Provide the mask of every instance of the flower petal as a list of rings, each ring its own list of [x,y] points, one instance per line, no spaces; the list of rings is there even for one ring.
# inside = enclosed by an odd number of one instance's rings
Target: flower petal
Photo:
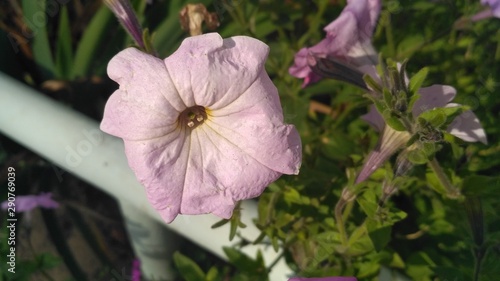
[[[487,139],[486,134],[477,117],[471,110],[467,110],[455,118],[449,126],[448,125],[447,131],[451,134],[463,140],[470,142],[475,142],[479,141],[487,145]],[[458,106],[458,104],[448,104],[447,107]]]
[[[32,210],[37,207],[40,207],[52,209],[59,207],[59,203],[52,199],[52,193],[42,193],[39,195],[25,195],[17,196],[15,201],[13,203],[15,204],[15,208],[17,212],[27,212]],[[9,201],[5,201],[1,203],[1,209],[6,210],[9,206]]]
[[[418,91],[421,96],[415,103],[412,110],[413,116],[416,117],[422,113],[431,109],[439,107],[445,107],[449,102],[453,100],[456,94],[456,90],[452,87],[447,85],[431,85],[433,86],[422,88]]]
[[[207,107],[213,110],[224,107],[239,97],[253,82],[262,70],[270,48],[259,40],[244,36],[240,36],[223,39],[215,32],[185,39],[177,51],[165,59],[165,63],[175,86],[187,107],[196,105]]]
[[[368,123],[373,127],[379,132],[382,132],[385,126],[385,122],[383,118],[380,114],[376,109],[374,105],[370,105],[370,106],[369,110],[367,114],[361,116],[361,120],[362,119]]]
[[[190,214],[211,213],[227,219],[231,217],[236,201],[255,197],[261,194],[268,184],[276,180],[281,174],[263,165],[249,155],[242,152],[240,148],[226,139],[224,135],[203,124],[191,132],[190,153],[187,169],[181,208],[181,214]]]
[[[111,79],[119,83],[121,87],[113,93],[106,104],[101,129],[110,134],[129,140],[142,140],[162,136],[175,129],[179,112],[185,109],[168,75],[163,61],[152,56],[141,52],[133,48],[128,48],[115,56],[108,65],[108,73]]]
[[[286,174],[297,174],[301,163],[301,144],[300,137],[296,129],[291,125],[284,125],[283,116],[277,90],[265,72],[263,70],[259,77],[245,93],[238,99],[224,108],[212,111],[211,116],[206,124],[240,149],[242,153],[250,156],[268,168]]]
[[[153,207],[158,210],[163,219],[168,223],[172,221],[179,213],[181,208],[182,195],[185,182],[189,156],[190,147],[190,136],[185,130],[178,129],[163,137],[144,141],[125,141],[125,150],[129,165],[134,172],[137,178],[146,188],[148,198]]]

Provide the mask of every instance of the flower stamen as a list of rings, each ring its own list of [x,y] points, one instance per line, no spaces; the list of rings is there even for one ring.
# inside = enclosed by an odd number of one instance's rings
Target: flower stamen
[[[193,129],[202,124],[207,117],[206,111],[204,107],[200,106],[196,106],[185,109],[179,116],[179,124],[182,126],[186,126],[191,129]]]

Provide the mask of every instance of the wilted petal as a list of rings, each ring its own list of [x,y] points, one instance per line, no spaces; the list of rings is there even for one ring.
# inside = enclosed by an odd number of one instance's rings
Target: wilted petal
[[[380,0],[350,0],[338,18],[325,27],[324,30],[327,34],[325,38],[316,45],[309,48],[303,48],[296,54],[294,65],[289,69],[289,73],[298,78],[304,78],[303,88],[310,83],[318,81],[321,77],[314,73],[308,65],[306,59],[308,54],[312,54],[322,57],[331,57],[357,67],[367,64],[377,64],[377,54],[371,43],[371,39],[380,11]]]
[[[308,63],[309,49],[307,48],[302,48],[299,52],[295,54],[295,61],[294,65],[289,68],[289,73],[293,76],[299,78],[304,78],[302,87],[304,87],[311,83],[319,81],[322,77],[314,73]]]
[[[412,110],[413,116],[416,117],[423,112],[433,109],[433,108],[444,107],[451,101],[453,100],[456,95],[456,91],[453,87],[446,85],[432,85],[432,86],[419,89],[420,98],[416,101]]]
[[[461,114],[456,117],[448,127],[447,130],[450,133],[459,138],[469,142],[475,142],[479,141],[487,145],[487,139],[486,134],[477,117],[472,111],[468,110]],[[459,106],[460,105],[451,103],[447,107]]]

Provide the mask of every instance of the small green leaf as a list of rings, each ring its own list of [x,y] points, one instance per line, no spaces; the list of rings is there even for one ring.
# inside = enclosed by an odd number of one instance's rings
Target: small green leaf
[[[410,79],[409,86],[410,93],[413,95],[418,92],[418,91],[422,85],[428,73],[429,70],[426,66],[419,71]]]
[[[44,79],[48,80],[54,78],[55,67],[52,54],[47,30],[48,22],[46,10],[46,0],[38,0],[35,5],[32,0],[23,0],[22,3],[24,19],[28,19],[26,22],[32,33],[32,47],[34,59]]]
[[[213,281],[217,280],[218,276],[218,271],[216,267],[214,266],[212,267],[211,267],[207,273],[206,277],[205,278],[206,281]]]
[[[424,120],[434,128],[440,128],[446,123],[447,119],[446,112],[445,114],[444,108],[434,108],[434,109],[426,111],[419,115],[418,119],[422,119]]]
[[[181,275],[183,279],[183,280],[190,281],[196,281],[205,280],[205,275],[201,268],[192,260],[178,252],[175,252],[173,256],[174,262]]]
[[[420,94],[416,93],[412,93],[412,95],[409,102],[408,107],[408,111],[412,111],[415,103],[421,96]]]
[[[417,149],[415,149],[408,152],[408,160],[413,163],[418,165],[427,163],[428,159],[426,154],[423,150]]]
[[[101,7],[93,17],[86,29],[78,45],[74,60],[74,64],[72,69],[71,78],[76,78],[81,76],[85,76],[90,74],[91,67],[97,55],[100,51],[99,45],[106,40],[108,35],[108,28],[112,25],[114,20],[112,12],[103,4]]]
[[[59,21],[59,26],[57,42],[56,51],[56,64],[57,74],[59,78],[65,79],[69,79],[71,74],[71,68],[73,64],[73,58],[71,36],[71,32],[69,19],[67,6],[63,6],[61,10]]]
[[[211,229],[214,229],[222,226],[228,223],[229,221],[230,220],[222,219],[211,226]]]
[[[383,97],[384,101],[387,106],[387,107],[392,108],[393,104],[393,96],[391,92],[388,89],[384,88],[383,91]]]
[[[385,225],[377,221],[372,219],[368,219],[366,223],[367,228],[369,236],[373,244],[376,251],[378,252],[385,248],[385,247],[389,242],[391,238],[391,233],[392,227],[389,225]]]
[[[386,112],[383,116],[386,123],[392,128],[397,131],[405,131],[407,130],[405,126],[397,117],[391,116],[391,114]]]
[[[382,88],[380,84],[373,79],[370,75],[366,74],[363,77],[363,79],[369,88],[370,88],[374,91],[378,93],[382,93]]]

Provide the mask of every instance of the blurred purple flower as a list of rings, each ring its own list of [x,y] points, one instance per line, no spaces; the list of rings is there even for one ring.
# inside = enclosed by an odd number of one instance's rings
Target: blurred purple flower
[[[377,55],[371,43],[371,38],[379,16],[381,5],[380,0],[348,0],[348,3],[338,18],[325,27],[326,37],[316,45],[308,48],[302,48],[295,56],[295,60],[294,65],[290,67],[289,72],[292,76],[299,78],[304,78],[303,87],[320,80],[321,76],[313,72],[308,62],[315,61],[307,58],[312,55],[319,57],[332,57],[349,65],[356,67],[367,64],[377,64]]]
[[[495,17],[500,18],[500,0],[481,0],[481,4],[485,5],[489,5],[490,8],[492,12]]]
[[[144,45],[142,30],[135,13],[129,1],[130,0],[104,0],[105,3],[115,15],[119,21],[125,29],[132,37],[140,48],[145,49],[145,43]]]
[[[140,260],[136,258],[137,259],[134,259],[132,263],[131,278],[132,281],[141,281],[141,275]]]
[[[292,278],[291,278],[287,281],[356,281],[358,280],[354,277],[330,277],[312,278],[298,277],[294,277]]]
[[[15,212],[28,212],[38,207],[49,208],[53,209],[59,207],[59,203],[58,203],[52,199],[52,193],[42,193],[39,195],[23,195],[15,197],[15,201],[12,202],[14,206],[9,206],[9,201],[5,201],[1,203],[1,208],[4,210],[11,207],[15,207]]]
[[[384,119],[376,109],[373,104],[367,114],[360,117],[382,133],[378,146],[371,152],[356,180],[356,183],[363,182],[391,156],[395,152],[403,146],[410,138],[409,133],[404,131],[397,131],[386,125]],[[416,118],[425,111],[440,107],[455,107],[460,105],[455,103],[449,103],[456,97],[456,91],[453,87],[445,85],[433,85],[419,89],[420,98],[415,102],[412,112],[413,117]],[[465,141],[487,143],[486,134],[475,114],[472,111],[468,110],[457,116],[447,128],[449,133]]]
[[[100,129],[110,134],[124,139],[125,149],[129,164],[140,182],[145,186],[149,200],[166,222],[170,222],[179,214],[195,214],[212,213],[226,219],[230,218],[237,201],[259,196],[268,184],[274,181],[283,174],[298,174],[301,161],[301,140],[294,126],[285,124],[277,90],[264,69],[269,47],[259,40],[244,36],[222,39],[217,32],[186,38],[177,51],[163,61],[133,48],[126,49],[115,56],[108,65],[108,75],[121,86],[107,101]]]

